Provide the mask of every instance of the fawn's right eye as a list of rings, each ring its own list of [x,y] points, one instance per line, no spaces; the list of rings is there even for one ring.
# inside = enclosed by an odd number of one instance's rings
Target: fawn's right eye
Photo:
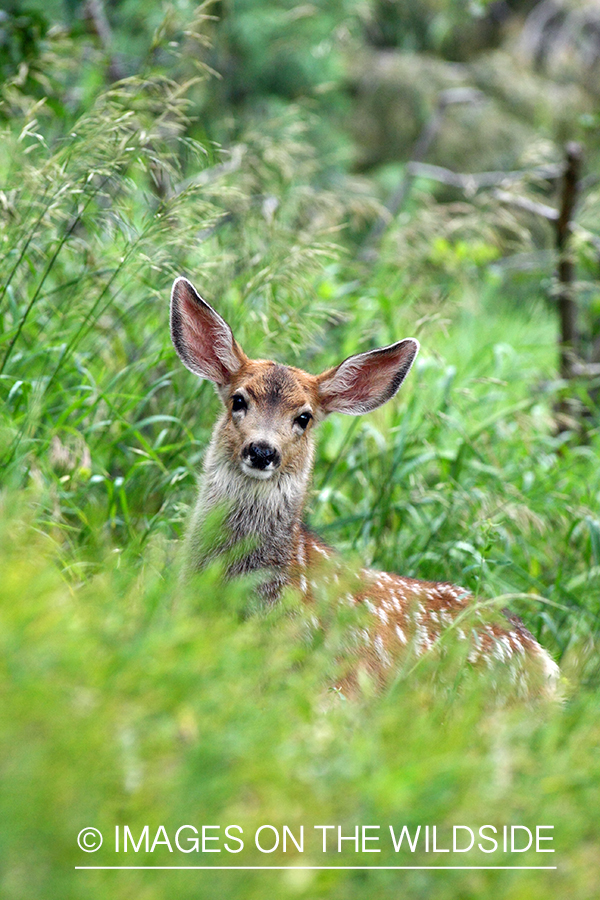
[[[247,403],[243,396],[239,394],[235,394],[232,398],[232,412],[243,411],[247,409]]]

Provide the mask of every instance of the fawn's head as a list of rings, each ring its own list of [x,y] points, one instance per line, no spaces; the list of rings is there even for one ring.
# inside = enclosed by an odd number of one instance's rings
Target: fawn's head
[[[304,470],[312,457],[312,428],[334,411],[355,415],[372,411],[394,396],[410,369],[419,347],[416,339],[408,338],[390,346],[349,357],[340,364],[316,376],[294,367],[248,358],[234,339],[231,329],[212,307],[202,299],[187,279],[180,277],[174,281],[171,300],[171,334],[176,351],[186,367],[196,374],[213,382],[225,407],[217,434],[220,459],[251,478],[266,480],[284,473],[293,474]]]

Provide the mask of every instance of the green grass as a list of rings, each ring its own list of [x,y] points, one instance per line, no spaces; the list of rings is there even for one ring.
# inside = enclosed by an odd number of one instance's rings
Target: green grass
[[[564,388],[556,379],[556,321],[539,297],[517,303],[497,277],[462,257],[441,273],[417,241],[405,273],[399,271],[393,238],[372,270],[358,265],[338,229],[352,204],[346,191],[318,189],[319,163],[306,143],[306,121],[297,109],[246,134],[244,158],[235,172],[214,170],[210,152],[187,138],[185,100],[178,86],[163,79],[128,83],[104,95],[59,139],[54,121],[31,109],[5,125],[0,153],[4,234],[0,254],[0,457],[2,461],[0,656],[1,711],[0,882],[4,896],[18,898],[294,897],[591,898],[598,894],[596,813],[600,799],[598,642],[600,586],[600,478],[597,410],[586,436],[554,433],[552,409]],[[567,698],[562,706],[500,705],[489,677],[457,672],[453,659],[404,667],[387,694],[344,704],[329,695],[347,622],[330,596],[319,601],[320,630],[292,596],[272,612],[256,611],[251,584],[221,585],[218,570],[205,572],[189,590],[178,586],[177,549],[218,405],[213,391],[181,367],[170,345],[167,317],[170,282],[179,271],[187,273],[232,325],[246,351],[322,370],[352,352],[414,334],[423,342],[421,358],[398,399],[362,421],[335,417],[321,428],[310,522],[350,557],[419,577],[457,581],[485,599],[514,594],[510,603],[564,667]],[[115,863],[108,842],[116,824],[140,830],[235,823],[249,835],[261,824],[299,826],[377,824],[554,825],[555,871],[218,873],[75,872],[74,865]],[[373,856],[331,853],[324,861],[313,839],[304,864],[372,864]],[[77,850],[76,835],[90,824],[106,833],[106,847],[91,857]],[[261,856],[250,845],[232,863],[284,865],[283,853]],[[432,864],[431,854],[395,857],[386,847],[376,864]],[[205,862],[162,848],[146,860],[154,864]],[[523,856],[497,854],[495,865],[522,864]],[[265,196],[278,201],[274,216],[264,209]]]
[[[3,894],[13,897],[215,896],[396,897],[399,883],[405,896],[527,897],[594,896],[595,811],[598,802],[600,721],[595,691],[577,685],[565,706],[497,708],[494,689],[484,676],[463,678],[457,691],[449,667],[424,664],[401,677],[385,696],[344,704],[326,700],[326,686],[344,622],[322,609],[327,631],[314,631],[293,601],[285,614],[239,616],[248,601],[244,587],[218,588],[215,573],[206,573],[187,594],[176,588],[164,541],[156,536],[145,549],[143,567],[127,552],[106,557],[102,570],[73,591],[50,561],[55,548],[23,522],[22,510],[4,507],[1,544],[4,570],[1,619],[3,702],[0,723],[4,786],[0,799]],[[247,842],[242,855],[219,855],[218,864],[275,865],[373,865],[373,855],[321,853],[314,825],[335,823],[351,835],[356,824],[379,824],[385,837],[389,826],[437,824],[440,835],[454,825],[553,824],[555,856],[526,855],[528,864],[558,864],[558,872],[411,872],[239,873],[75,872],[74,865],[212,864],[216,857],[180,854],[157,848],[153,854],[117,857],[112,849],[115,825],[128,825],[136,840],[148,824],[152,839],[161,824],[171,839],[182,824],[240,824]],[[306,832],[306,853],[261,855],[252,846],[251,835],[264,823]],[[425,852],[393,854],[384,838],[377,865],[425,865],[446,862]],[[77,850],[75,836],[89,824],[103,831],[106,845],[93,857]],[[501,854],[464,854],[459,864],[519,865],[525,857]]]

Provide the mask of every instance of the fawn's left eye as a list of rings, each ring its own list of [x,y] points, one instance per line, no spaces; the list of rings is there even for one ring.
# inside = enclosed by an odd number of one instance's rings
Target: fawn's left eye
[[[242,411],[247,409],[247,403],[243,396],[239,394],[235,394],[232,398],[232,412]]]
[[[295,418],[294,423],[298,425],[302,430],[305,430],[309,423],[312,418],[312,414],[305,412]]]

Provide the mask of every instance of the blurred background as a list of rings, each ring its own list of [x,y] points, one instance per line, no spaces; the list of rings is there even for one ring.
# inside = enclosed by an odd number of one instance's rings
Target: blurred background
[[[9,898],[253,896],[502,898],[597,897],[598,883],[600,562],[600,6],[591,0],[333,0],[311,3],[265,0],[210,2],[4,0],[0,14],[0,612],[1,892]],[[350,558],[415,577],[452,581],[517,612],[563,667],[565,702],[557,707],[498,706],[494,684],[447,661],[408,663],[383,698],[368,685],[356,704],[324,703],[349,625],[326,592],[320,600],[321,629],[313,631],[293,596],[278,610],[260,610],[247,583],[222,587],[212,569],[188,592],[177,587],[177,552],[218,405],[214,390],[181,367],[167,333],[170,284],[184,273],[229,322],[246,353],[321,371],[350,354],[412,335],[423,344],[419,359],[397,400],[365,418],[335,417],[321,427],[309,524]],[[90,861],[75,845],[79,829],[180,825],[244,825],[382,824],[554,824],[557,872],[353,872],[231,873],[75,872]],[[382,856],[380,864],[431,864],[426,855]],[[164,848],[136,864],[175,863]],[[90,862],[115,864],[105,846]],[[497,866],[524,861],[497,856]],[[279,850],[267,862],[286,863]]]

